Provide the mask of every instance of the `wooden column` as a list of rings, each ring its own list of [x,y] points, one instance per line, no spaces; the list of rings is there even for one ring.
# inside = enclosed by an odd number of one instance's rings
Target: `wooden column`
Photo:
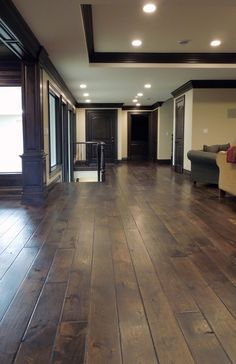
[[[46,196],[45,173],[45,157],[43,141],[42,101],[42,84],[40,67],[38,63],[33,61],[31,62],[23,62],[22,67],[22,91],[23,113],[23,124],[24,146],[24,151],[22,157],[23,190],[22,197],[22,203],[29,204],[40,204],[44,202]]]

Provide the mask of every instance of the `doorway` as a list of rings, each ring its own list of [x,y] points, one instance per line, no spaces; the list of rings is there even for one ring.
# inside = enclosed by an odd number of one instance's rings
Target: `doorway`
[[[157,131],[157,119],[154,118],[158,117],[156,113],[140,112],[129,112],[128,115],[128,159],[135,161],[145,161],[150,160],[155,161],[156,159]]]
[[[117,110],[110,110],[86,110],[86,141],[101,141],[105,143],[105,157],[106,163],[113,163],[117,161]],[[96,148],[88,151],[88,156],[87,156],[89,163],[93,163],[97,161]]]
[[[184,147],[184,130],[185,100],[185,96],[183,95],[176,100],[175,113],[175,121],[176,119],[175,132],[175,171],[179,173],[183,173]]]

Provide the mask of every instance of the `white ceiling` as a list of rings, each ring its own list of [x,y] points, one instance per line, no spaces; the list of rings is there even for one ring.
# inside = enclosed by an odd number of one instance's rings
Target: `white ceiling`
[[[140,99],[141,105],[151,105],[158,101],[165,101],[171,97],[171,92],[192,79],[236,79],[236,64],[227,65],[177,64],[89,64],[80,6],[83,1],[73,0],[13,0],[15,5],[39,41],[47,51],[52,61],[78,102],[84,102],[83,91],[78,87],[82,83],[86,83],[90,98],[92,103],[124,103],[131,106],[133,97],[139,92],[143,92],[144,96]],[[153,14],[146,15],[142,11],[142,1],[132,0],[127,1],[119,0],[90,0],[93,12],[94,40],[94,47],[97,52],[217,52],[227,52],[236,53],[236,30],[235,26],[236,0],[157,0],[158,10]],[[139,36],[144,41],[141,49],[133,49],[129,41]],[[222,45],[216,50],[209,46],[209,42],[216,38],[222,40]],[[189,45],[180,45],[177,41],[189,39]],[[151,83],[153,87],[149,90],[144,89],[144,83]]]

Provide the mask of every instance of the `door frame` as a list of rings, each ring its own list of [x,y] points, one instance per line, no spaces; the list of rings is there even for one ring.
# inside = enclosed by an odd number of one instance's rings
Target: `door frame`
[[[132,116],[135,115],[143,115],[148,116],[148,161],[154,161],[154,163],[157,159],[157,124],[158,120],[154,120],[154,115],[156,115],[159,113],[144,111],[129,111],[127,117],[128,115],[128,132],[127,139],[128,143],[127,148],[128,156],[127,154],[128,160],[131,160],[131,130]]]
[[[175,102],[175,141],[174,146],[175,144],[174,151],[175,151],[174,158],[174,170],[179,173],[183,173],[184,161],[184,139],[185,119],[185,95],[182,95],[176,99]],[[181,164],[176,164],[177,154],[178,156],[177,150],[177,146],[179,142],[177,136],[177,124],[178,120],[177,119],[177,115],[178,107],[182,107],[183,120],[181,121],[183,122],[182,126],[182,139],[181,137],[182,149]]]
[[[114,127],[113,129],[114,133],[113,137],[114,151],[114,155],[113,162],[107,162],[110,163],[117,163],[118,149],[118,113],[117,109],[87,109],[85,113],[85,125],[86,141],[91,141],[89,137],[88,139],[88,136],[91,135],[91,124],[90,126],[88,115],[91,114],[95,112],[97,113],[106,111],[108,112],[109,111],[113,113],[114,115]]]

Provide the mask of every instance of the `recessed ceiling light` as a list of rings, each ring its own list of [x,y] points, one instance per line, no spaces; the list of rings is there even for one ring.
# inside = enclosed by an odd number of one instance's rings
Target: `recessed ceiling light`
[[[142,42],[141,40],[137,39],[135,40],[133,40],[132,43],[133,46],[137,47],[141,46]]]
[[[88,97],[89,95],[89,93],[84,93],[83,95],[84,97]]]
[[[82,84],[81,83],[80,88],[84,89],[88,86],[86,84]]]
[[[142,97],[143,95],[143,93],[138,93],[137,96]]]
[[[137,99],[133,99],[133,103],[137,103],[138,100]]]
[[[151,84],[145,84],[144,87],[147,88],[151,88]]]
[[[138,107],[142,104],[139,103],[137,103],[136,106]]]
[[[219,40],[213,40],[213,42],[212,40],[210,44],[212,47],[216,47],[220,45],[221,43],[221,41]]]
[[[86,103],[90,103],[92,101],[90,99],[86,99],[85,101]]]
[[[152,3],[148,3],[143,6],[143,11],[147,13],[153,13],[156,9],[156,5]]]

